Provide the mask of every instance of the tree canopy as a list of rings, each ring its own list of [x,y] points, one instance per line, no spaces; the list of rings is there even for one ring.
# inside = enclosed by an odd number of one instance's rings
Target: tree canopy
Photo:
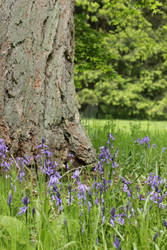
[[[110,116],[118,118],[163,119],[167,119],[167,35],[167,0],[155,1],[147,0],[143,1],[123,0],[76,0],[75,16],[76,36],[75,71],[75,83],[78,94],[80,107],[81,111],[85,111],[87,107],[96,107],[97,113],[101,116]]]

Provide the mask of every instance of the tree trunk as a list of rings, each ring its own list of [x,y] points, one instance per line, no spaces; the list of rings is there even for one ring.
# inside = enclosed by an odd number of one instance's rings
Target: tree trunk
[[[29,1],[23,0],[0,0],[0,138],[4,138],[10,149],[10,152],[15,155],[22,155],[29,154],[35,151],[36,145],[41,143],[41,139],[45,138],[46,142],[56,159],[61,159],[61,162],[67,160],[69,153],[73,153],[75,157],[76,162],[83,164],[92,164],[95,160],[95,153],[90,142],[81,125],[77,105],[77,101],[73,79],[74,51],[74,25],[73,20],[74,0],[33,0]]]

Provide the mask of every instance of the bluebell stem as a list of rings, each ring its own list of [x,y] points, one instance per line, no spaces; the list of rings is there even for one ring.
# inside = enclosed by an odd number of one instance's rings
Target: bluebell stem
[[[66,217],[64,220],[64,224],[66,228],[67,232],[68,242],[70,242],[70,236],[68,228],[68,223]]]

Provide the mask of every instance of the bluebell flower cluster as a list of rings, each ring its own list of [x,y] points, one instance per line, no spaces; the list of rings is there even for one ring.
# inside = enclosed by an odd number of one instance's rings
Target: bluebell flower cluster
[[[68,207],[69,210],[75,201],[79,207],[80,211],[80,218],[85,211],[90,218],[93,209],[97,209],[100,213],[100,219],[103,226],[110,224],[110,228],[122,228],[133,221],[133,224],[137,223],[138,217],[140,213],[144,213],[144,203],[148,198],[151,205],[163,211],[167,208],[167,180],[151,172],[148,177],[144,179],[141,185],[137,185],[131,181],[130,177],[119,175],[119,167],[118,160],[119,149],[114,149],[114,143],[115,137],[110,133],[106,144],[100,148],[100,151],[98,163],[93,172],[94,179],[93,184],[89,185],[89,181],[86,182],[82,182],[81,169],[75,169],[71,171],[68,177],[69,182],[67,186],[67,192],[62,195],[63,178],[59,171],[57,162],[52,160],[52,155],[43,138],[41,144],[36,147],[40,154],[35,156],[39,163],[39,174],[46,177],[45,179],[47,196],[50,203],[54,208],[58,214],[65,210],[64,207]],[[7,156],[8,152],[8,148],[5,146],[4,141],[0,139],[0,165],[4,173],[7,173],[11,180],[11,186],[12,192],[9,193],[8,199],[6,198],[11,214],[11,203],[13,209],[13,198],[15,182],[10,175],[10,171],[13,161]],[[28,156],[24,158],[20,157],[16,158],[17,178],[21,186],[22,184],[26,173],[24,168],[31,162],[31,157]],[[31,207],[30,201],[28,197],[24,196],[22,200],[23,205],[20,209],[18,215],[25,214],[27,219],[27,211],[30,210],[32,214],[33,218],[35,218],[35,207]],[[146,149],[150,147],[150,140],[148,136],[141,139],[138,138],[135,142],[142,145],[146,145]],[[120,249],[121,243],[121,238],[114,234],[113,237],[113,244],[116,249]],[[82,221],[80,231],[84,234],[87,228],[87,221]],[[69,161],[68,168],[72,168],[73,154],[69,154]],[[167,223],[164,219],[160,222],[163,228],[167,229]],[[154,243],[157,239],[159,233],[155,231],[153,239]],[[119,194],[115,189],[115,183],[119,183]],[[134,202],[138,202],[139,206],[139,210],[134,208]],[[108,197],[110,197],[110,204],[108,201]],[[118,204],[114,201],[118,199]],[[106,170],[109,174],[105,175]],[[98,245],[98,238],[96,243]]]
[[[147,145],[148,149],[150,146],[150,138],[147,136],[145,136],[145,137],[141,139],[139,138],[134,142],[142,145]]]

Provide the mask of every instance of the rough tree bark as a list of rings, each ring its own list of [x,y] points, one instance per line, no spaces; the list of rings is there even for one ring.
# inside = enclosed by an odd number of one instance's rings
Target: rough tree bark
[[[46,143],[55,156],[65,162],[69,153],[73,153],[76,161],[82,164],[90,164],[95,161],[95,153],[90,142],[81,125],[77,105],[76,96],[73,79],[74,37],[74,24],[73,20],[74,0],[4,0],[0,0],[0,138],[4,138],[10,149],[11,153],[18,155],[34,152],[36,145],[40,143],[42,138],[46,138]]]

